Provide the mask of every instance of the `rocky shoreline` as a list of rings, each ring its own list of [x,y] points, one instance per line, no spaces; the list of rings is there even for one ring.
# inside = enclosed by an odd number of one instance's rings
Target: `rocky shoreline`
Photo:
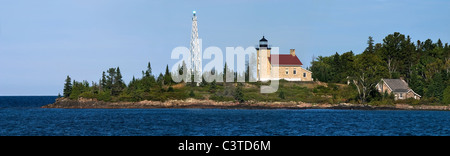
[[[195,99],[177,100],[169,100],[164,102],[158,101],[146,101],[148,100],[137,102],[109,102],[99,101],[95,99],[90,99],[80,98],[77,100],[71,100],[67,98],[58,98],[55,103],[42,106],[42,108],[54,108],[77,109],[138,109],[173,108],[187,108],[210,109],[334,109],[357,110],[443,110],[447,111],[450,110],[450,106],[413,105],[404,104],[398,104],[386,106],[365,106],[357,104],[350,104],[346,103],[338,104],[315,104],[299,102],[259,102],[249,101],[244,103],[230,102],[218,102],[211,100],[199,100]]]

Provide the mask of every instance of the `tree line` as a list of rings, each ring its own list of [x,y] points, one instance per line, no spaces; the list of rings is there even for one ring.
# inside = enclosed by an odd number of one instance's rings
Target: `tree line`
[[[439,38],[435,43],[430,39],[423,41],[418,40],[414,42],[409,35],[407,36],[398,32],[386,36],[381,43],[375,43],[372,37],[368,36],[367,47],[362,53],[356,55],[351,51],[342,54],[336,53],[330,56],[320,56],[312,61],[310,69],[312,71],[314,80],[333,83],[353,83],[358,90],[360,102],[365,103],[370,101],[379,99],[381,95],[376,91],[375,86],[382,78],[396,79],[400,78],[404,79],[415,92],[422,96],[422,100],[427,100],[433,103],[441,103],[450,104],[450,73],[450,48],[447,42],[444,44]]]
[[[178,83],[172,80],[172,75],[177,74],[182,75],[183,70],[186,66],[183,61],[183,65],[178,67],[177,73],[173,73],[169,71],[169,66],[166,65],[165,73],[160,73],[156,78],[152,72],[152,68],[150,62],[149,62],[146,70],[142,71],[142,77],[140,78],[133,77],[131,81],[127,84],[123,81],[121,72],[119,67],[115,68],[110,68],[107,70],[102,72],[102,75],[98,82],[92,81],[90,84],[87,80],[80,81],[72,80],[69,74],[66,78],[63,93],[63,97],[73,99],[77,99],[80,97],[97,99],[101,101],[134,101],[151,100],[162,101],[168,99],[185,99],[191,97],[199,97],[202,95],[196,95],[193,87],[199,87],[195,90],[206,90],[210,93],[218,96],[212,98],[218,100],[229,99],[233,99],[240,102],[244,102],[243,97],[242,84],[237,82],[237,77],[241,75],[245,75],[245,80],[248,81],[250,74],[248,64],[245,72],[241,74],[234,72],[235,83],[227,85],[226,83],[219,83],[223,86],[221,88],[223,92],[218,92],[219,89],[218,84],[215,80],[210,83],[206,82],[204,78],[200,83],[194,82],[194,76],[191,77],[191,82],[185,82],[183,81]],[[209,72],[220,74],[225,80],[227,71],[229,72],[234,70],[228,68],[226,62],[222,73],[218,72],[214,69]],[[175,89],[174,86],[181,83],[184,85]],[[189,88],[184,88],[186,84]]]

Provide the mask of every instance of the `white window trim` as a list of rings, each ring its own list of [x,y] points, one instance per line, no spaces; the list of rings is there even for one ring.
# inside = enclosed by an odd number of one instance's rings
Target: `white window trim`
[[[286,68],[285,73],[287,75],[289,75],[289,68]]]
[[[296,75],[297,73],[297,72],[296,68],[293,68],[293,75]]]

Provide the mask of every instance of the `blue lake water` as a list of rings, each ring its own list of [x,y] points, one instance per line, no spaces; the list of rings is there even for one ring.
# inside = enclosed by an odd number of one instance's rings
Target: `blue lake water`
[[[376,135],[450,135],[450,111],[371,111],[349,110],[319,110],[315,109],[305,110],[235,110],[213,109],[44,109],[38,107],[54,102],[56,97],[33,96],[27,97],[0,97],[0,136],[19,135],[99,135],[139,135],[162,136],[169,135],[182,136],[186,135],[193,136],[223,136],[252,136],[257,135],[272,136],[285,135],[289,136],[310,135],[314,136],[345,135],[355,135],[359,136]]]

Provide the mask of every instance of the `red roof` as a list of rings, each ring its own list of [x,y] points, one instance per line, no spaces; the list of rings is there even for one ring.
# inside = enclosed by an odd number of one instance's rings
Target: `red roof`
[[[279,60],[278,64],[272,64],[271,59],[272,56],[276,56],[272,54],[271,54],[269,58],[268,58],[271,64],[274,65],[296,65],[300,66],[303,65],[301,61],[299,60],[297,56],[293,56],[289,54],[279,54],[278,57],[279,55]]]

